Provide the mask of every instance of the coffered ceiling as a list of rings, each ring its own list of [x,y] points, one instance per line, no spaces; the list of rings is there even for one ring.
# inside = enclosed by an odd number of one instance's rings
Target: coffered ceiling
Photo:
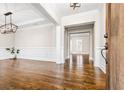
[[[33,24],[38,24],[49,23],[48,19],[44,16],[43,15],[41,12],[37,11],[37,9],[35,9],[33,5],[29,3],[6,3],[2,4],[1,2],[0,7],[0,23],[3,24],[4,24],[4,13],[8,12],[12,12],[13,14],[12,18],[13,23],[19,26]]]
[[[57,21],[57,16],[59,20],[60,21],[62,17],[78,13],[90,11],[97,9],[100,9],[101,8],[103,4],[97,4],[93,3],[95,4],[82,3],[80,7],[74,10],[70,7],[70,3],[61,3],[63,4],[54,3],[56,4],[52,3],[53,4],[48,3],[44,4],[40,3],[0,3],[0,25],[4,24],[4,13],[8,12],[12,12],[13,14],[13,23],[19,26],[19,27],[21,26],[25,26],[40,25],[44,24],[55,23],[56,19]]]

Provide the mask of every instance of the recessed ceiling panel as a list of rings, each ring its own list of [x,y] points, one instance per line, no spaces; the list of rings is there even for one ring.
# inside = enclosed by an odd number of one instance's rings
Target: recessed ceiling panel
[[[29,23],[35,21],[35,23],[37,19],[39,23],[39,19],[42,23],[42,21],[46,20],[46,19],[42,14],[41,12],[39,16],[38,10],[37,12],[33,7],[31,3],[1,3],[0,6],[0,20],[1,22],[0,23],[3,24],[4,24],[4,13],[8,12],[12,12],[13,14],[12,18],[14,19],[12,19],[13,23],[14,23],[18,25],[21,25],[22,23],[22,25],[26,23]]]

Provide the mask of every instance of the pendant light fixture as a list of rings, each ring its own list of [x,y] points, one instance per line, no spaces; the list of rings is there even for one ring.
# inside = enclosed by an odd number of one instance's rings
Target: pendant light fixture
[[[76,7],[80,7],[82,5],[79,3],[70,3],[70,7],[74,8],[73,9],[74,11]]]
[[[4,14],[5,18],[5,24],[0,26],[0,30],[1,34],[5,34],[14,33],[17,31],[18,27],[17,25],[16,27],[16,25],[12,23],[12,14],[14,13],[10,12],[8,12]],[[9,20],[7,24],[7,19],[9,16]]]

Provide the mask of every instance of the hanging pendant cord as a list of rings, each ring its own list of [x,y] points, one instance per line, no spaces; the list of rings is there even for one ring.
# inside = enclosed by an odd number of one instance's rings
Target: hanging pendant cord
[[[12,14],[10,14],[10,19],[11,31],[12,29]]]
[[[6,15],[5,17],[5,32],[6,30]]]

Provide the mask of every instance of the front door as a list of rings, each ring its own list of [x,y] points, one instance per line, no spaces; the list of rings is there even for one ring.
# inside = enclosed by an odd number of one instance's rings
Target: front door
[[[106,32],[108,35],[107,41],[108,45],[107,58],[108,61],[107,66],[107,89],[124,89],[124,4],[117,4],[113,3],[115,4],[107,4],[107,13],[106,11],[107,16],[106,27]]]

